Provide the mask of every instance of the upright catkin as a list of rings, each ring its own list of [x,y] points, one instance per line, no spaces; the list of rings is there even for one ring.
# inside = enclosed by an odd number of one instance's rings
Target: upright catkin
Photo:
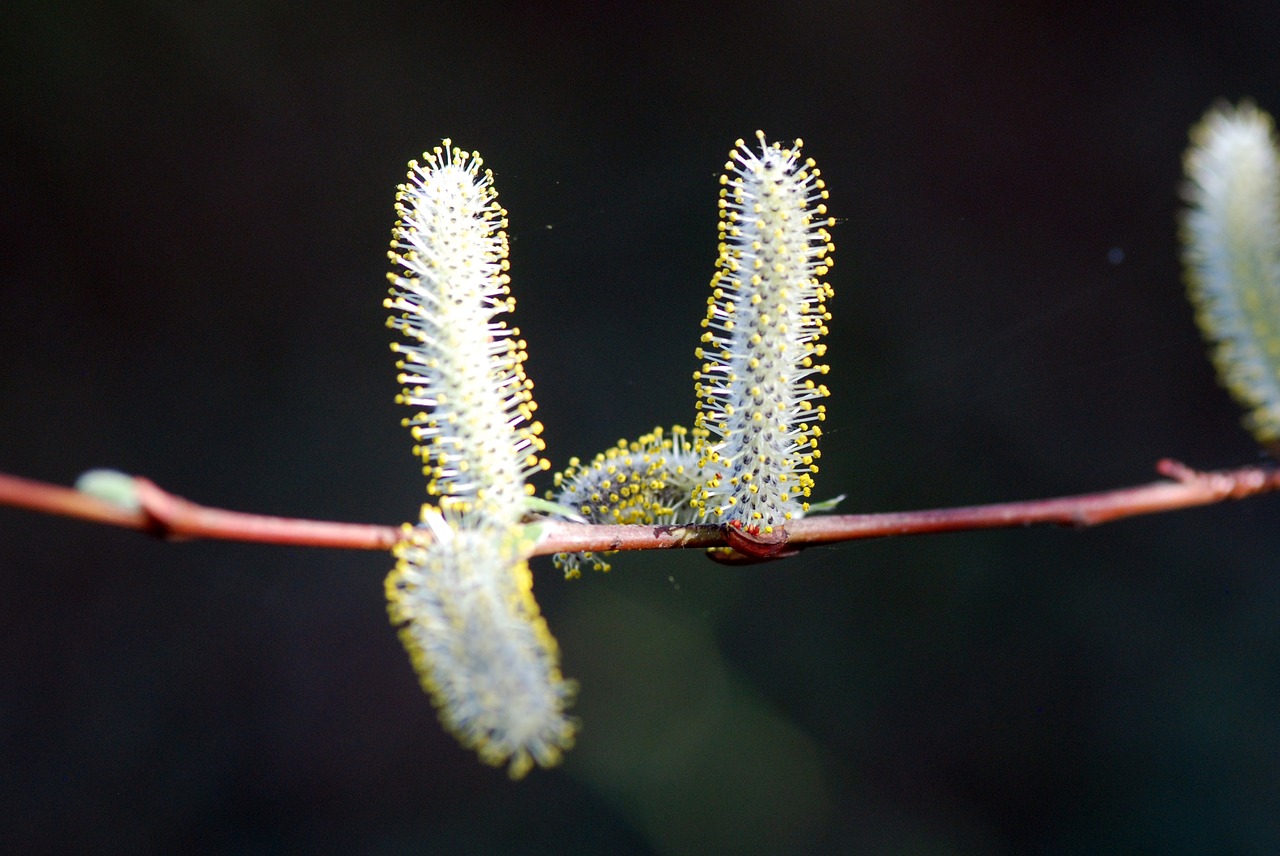
[[[697,357],[703,361],[695,375],[698,412],[695,425],[710,435],[699,440],[701,478],[692,500],[705,520],[730,524],[754,533],[768,533],[807,511],[825,408],[818,401],[828,395],[827,387],[814,379],[828,371],[818,360],[826,353],[818,338],[826,334],[832,288],[823,281],[832,263],[825,185],[812,159],[801,160],[799,139],[791,147],[769,142],[757,131],[758,151],[738,139],[721,179],[719,254]]]

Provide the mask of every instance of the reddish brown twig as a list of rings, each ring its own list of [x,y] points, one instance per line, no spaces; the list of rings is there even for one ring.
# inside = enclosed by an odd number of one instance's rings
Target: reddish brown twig
[[[0,504],[138,530],[173,540],[201,538],[305,546],[376,550],[390,549],[400,538],[398,527],[285,518],[244,513],[202,506],[167,492],[145,478],[133,478],[140,509],[131,510],[66,487],[0,474]]]
[[[1038,524],[1087,527],[1130,517],[1202,506],[1280,490],[1280,469],[1273,467],[1248,467],[1232,470],[1205,472],[1195,471],[1178,462],[1165,459],[1157,463],[1157,471],[1171,480],[1104,492],[1038,500],[921,511],[859,515],[817,516],[798,521],[789,527],[791,543],[820,543],[905,534],[918,534],[983,529],[1023,527]]]
[[[398,527],[372,524],[362,524],[286,518],[245,513],[202,506],[167,492],[145,478],[135,478],[138,498],[153,525],[165,538],[197,538],[224,539],[286,545],[377,550],[390,550],[401,538]]]
[[[0,473],[0,505],[7,505],[53,515],[76,518],[111,525],[145,531],[149,529],[147,516],[144,511],[127,509],[67,487]]]
[[[870,514],[815,516],[789,524],[787,548],[875,537],[1049,524],[1086,527],[1129,517],[1195,507],[1280,490],[1280,467],[1253,467],[1200,473],[1172,460],[1161,460],[1156,469],[1168,479],[1136,487],[1058,498],[943,509]],[[0,474],[0,504],[139,530],[170,539],[203,538],[305,546],[376,550],[390,549],[400,537],[399,527],[272,517],[205,507],[168,493],[144,478],[133,479],[141,509],[129,510],[64,487]],[[547,519],[534,554],[587,551],[630,550],[726,546],[726,539],[718,526],[693,524],[674,526],[616,526],[575,524]]]

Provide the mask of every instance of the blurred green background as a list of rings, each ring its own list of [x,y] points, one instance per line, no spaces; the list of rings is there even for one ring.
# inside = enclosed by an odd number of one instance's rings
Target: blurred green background
[[[89,466],[118,466],[202,502],[267,513],[391,523],[413,518],[425,493],[398,410],[382,300],[393,195],[407,160],[446,136],[484,154],[509,213],[514,287],[553,464],[693,415],[693,352],[714,259],[717,177],[735,137],[803,138],[828,179],[837,224],[828,427],[817,495],[849,494],[846,511],[895,510],[1077,493],[1148,481],[1161,455],[1212,468],[1257,460],[1233,402],[1216,384],[1181,286],[1175,223],[1186,130],[1220,96],[1280,110],[1280,7],[1265,3],[480,3],[80,2],[9,0],[0,18],[0,470],[67,484]],[[580,690],[581,741],[562,767],[513,784],[444,734],[384,614],[385,555],[209,543],[161,544],[131,533],[0,508],[0,836],[8,853],[697,854],[1280,853],[1280,501],[1270,498],[1078,531],[1046,529],[886,540],[810,550],[787,562],[731,570],[692,553],[617,556],[614,572],[566,584],[545,559],[535,562],[536,593]]]

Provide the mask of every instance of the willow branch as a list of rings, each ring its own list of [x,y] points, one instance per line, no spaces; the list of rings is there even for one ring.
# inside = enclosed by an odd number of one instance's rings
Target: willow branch
[[[0,504],[142,531],[168,540],[214,539],[300,546],[376,550],[389,550],[399,539],[399,528],[391,526],[308,520],[252,514],[203,506],[165,491],[146,478],[133,477],[138,508],[134,509],[103,500],[71,488],[0,474]]]
[[[791,552],[806,545],[891,536],[999,528],[1014,528],[1040,524],[1086,527],[1130,517],[1208,505],[1280,490],[1280,468],[1258,466],[1207,472],[1197,471],[1175,461],[1161,460],[1156,468],[1165,479],[1136,487],[1049,499],[905,512],[817,516],[795,521],[787,527],[787,548]],[[389,550],[400,538],[400,527],[264,516],[203,506],[169,493],[143,477],[132,478],[138,508],[129,508],[65,487],[0,473],[0,504],[141,531],[169,540],[210,539],[331,548]],[[727,542],[721,527],[715,525],[635,526],[587,525],[545,519],[534,555],[562,552],[725,547]]]

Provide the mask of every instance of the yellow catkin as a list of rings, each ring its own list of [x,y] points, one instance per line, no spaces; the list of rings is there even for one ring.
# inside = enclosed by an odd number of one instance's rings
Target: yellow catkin
[[[692,521],[691,494],[697,482],[697,454],[691,444],[705,432],[674,426],[668,430],[658,427],[634,441],[623,440],[585,464],[574,457],[565,470],[554,475],[555,488],[546,497],[570,509],[591,523],[625,525],[663,525]],[[578,577],[584,564],[598,571],[610,571],[610,564],[599,553],[562,553],[555,556],[555,562],[568,578]]]

